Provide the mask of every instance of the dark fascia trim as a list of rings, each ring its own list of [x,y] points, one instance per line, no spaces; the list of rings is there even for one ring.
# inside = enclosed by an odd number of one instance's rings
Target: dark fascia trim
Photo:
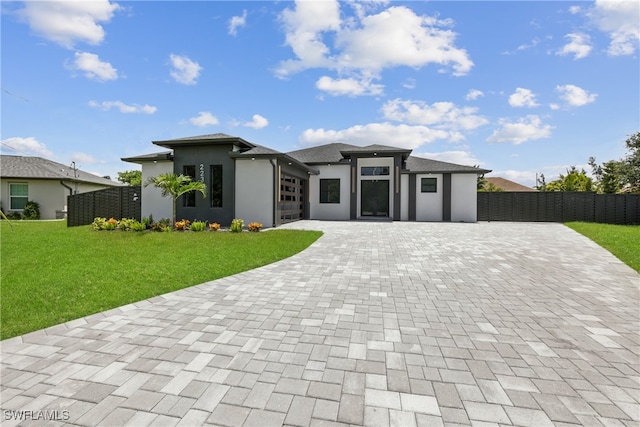
[[[433,173],[442,174],[474,174],[479,175],[487,173],[492,172],[491,170],[479,169],[476,171],[467,170],[463,171],[447,170],[448,171],[438,170],[420,171],[406,170],[402,170],[400,174],[405,174],[409,175],[416,174],[435,174]]]
[[[249,154],[237,152],[230,152],[229,155],[232,158],[239,159],[237,158],[246,159],[260,158],[265,159],[278,159],[288,163],[294,164],[308,172],[309,174],[316,175],[320,174],[319,170],[311,167],[307,164],[301,162],[285,154],[274,154],[270,153],[260,154]]]
[[[169,140],[151,141],[155,145],[170,148],[190,146],[215,145],[237,144],[245,148],[254,148],[256,145],[245,140],[239,137],[231,137],[227,138],[222,138],[208,139],[204,138],[200,139],[177,139]]]
[[[122,161],[141,164],[142,163],[154,161],[173,161],[174,157],[172,152],[164,152],[162,153],[155,153],[147,155],[135,156],[133,157],[121,158]]]

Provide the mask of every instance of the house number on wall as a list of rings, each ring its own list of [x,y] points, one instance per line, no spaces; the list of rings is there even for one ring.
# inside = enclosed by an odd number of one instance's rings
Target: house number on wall
[[[204,165],[202,164],[199,165],[200,176],[200,180],[203,184],[205,182],[205,178]]]

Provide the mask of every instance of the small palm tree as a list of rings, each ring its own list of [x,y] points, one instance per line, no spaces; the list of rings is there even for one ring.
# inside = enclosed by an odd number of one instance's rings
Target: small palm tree
[[[171,196],[173,203],[173,213],[172,224],[175,224],[176,220],[176,202],[179,197],[187,193],[194,191],[199,191],[206,197],[207,186],[203,183],[198,181],[192,181],[191,177],[180,174],[180,175],[173,173],[164,173],[155,177],[151,177],[146,181],[145,186],[152,185],[157,188],[161,189],[161,193],[163,197]]]

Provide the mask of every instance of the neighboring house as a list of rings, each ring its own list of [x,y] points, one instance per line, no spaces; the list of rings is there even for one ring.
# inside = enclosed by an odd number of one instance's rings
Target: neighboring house
[[[503,191],[512,192],[537,192],[538,190],[534,188],[528,187],[510,180],[500,177],[485,177],[486,182],[485,189],[486,189],[488,184],[493,184],[495,188],[499,189]]]
[[[233,218],[241,218],[248,222],[257,221],[268,227],[302,219],[341,220],[372,219],[423,221],[475,222],[477,218],[477,175],[491,172],[483,169],[409,156],[412,150],[382,145],[372,145],[365,147],[336,143],[285,153],[252,143],[238,137],[219,133],[215,134],[152,142],[171,151],[126,158],[121,160],[142,165],[143,184],[149,178],[164,172],[184,174],[207,184],[207,196],[196,193],[181,197],[176,203],[177,218],[205,220],[228,225]],[[142,197],[142,216],[152,215],[155,219],[172,217],[171,199],[160,197],[158,189],[143,186]]]
[[[21,212],[28,200],[39,203],[40,215],[41,219],[60,219],[66,215],[67,196],[123,185],[113,181],[55,162],[39,157],[33,157],[6,155],[0,155],[0,197],[2,208],[5,213],[16,212]]]

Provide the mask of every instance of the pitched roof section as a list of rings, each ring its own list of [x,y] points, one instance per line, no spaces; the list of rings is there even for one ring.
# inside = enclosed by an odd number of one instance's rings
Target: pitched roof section
[[[290,156],[301,162],[311,164],[338,163],[344,158],[342,151],[357,149],[358,147],[352,145],[341,143],[331,143],[329,144],[303,149],[287,153]]]
[[[272,149],[268,147],[262,146],[257,144],[253,144],[256,146],[248,150],[237,153],[237,156],[241,156],[270,155],[278,155],[283,153]]]
[[[433,173],[471,173],[482,174],[490,172],[490,170],[482,169],[477,167],[461,165],[413,156],[409,156],[406,163],[407,170],[412,173],[426,172]]]
[[[309,164],[326,164],[339,163],[351,154],[366,153],[385,153],[402,154],[406,159],[407,169],[403,172],[416,173],[420,172],[443,173],[474,173],[481,174],[490,172],[489,170],[468,166],[460,165],[412,156],[409,156],[412,150],[389,146],[375,144],[364,147],[341,143],[333,143],[324,145],[295,151],[286,154],[301,162]]]
[[[1,171],[0,175],[4,178],[33,179],[48,179],[90,183],[108,186],[121,186],[122,184],[76,169],[75,171],[69,166],[39,157],[33,157],[6,155],[0,155]]]
[[[510,180],[500,177],[484,177],[488,183],[492,183],[495,187],[499,188],[505,191],[514,192],[537,192],[538,190],[534,188],[528,187]]]
[[[251,143],[239,137],[229,135],[222,133],[214,133],[216,134],[211,134],[187,137],[168,140],[152,141],[153,144],[169,148],[184,146],[203,145],[236,144],[244,148],[251,148],[256,146],[256,144]]]

